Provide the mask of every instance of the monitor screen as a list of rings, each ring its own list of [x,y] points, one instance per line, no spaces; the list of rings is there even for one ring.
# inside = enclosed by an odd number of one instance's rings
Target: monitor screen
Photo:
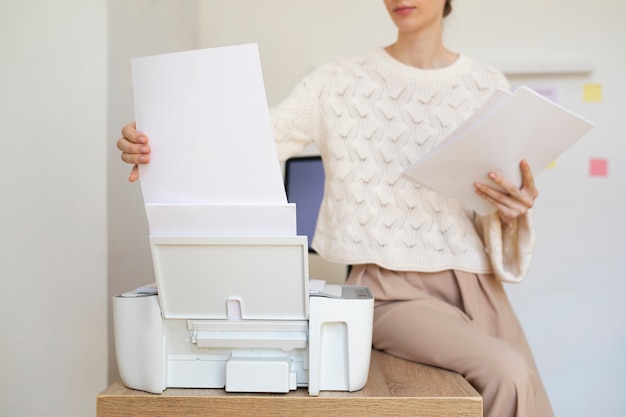
[[[309,252],[314,252],[311,246],[324,189],[324,171],[321,158],[320,156],[309,156],[307,157],[297,157],[291,158],[286,161],[285,172],[285,188],[288,201],[296,204],[297,228],[298,235],[306,235],[308,238]]]

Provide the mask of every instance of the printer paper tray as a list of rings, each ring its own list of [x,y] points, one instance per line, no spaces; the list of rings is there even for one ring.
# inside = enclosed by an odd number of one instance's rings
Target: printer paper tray
[[[197,347],[204,348],[277,348],[286,351],[300,348],[304,349],[307,345],[308,321],[242,321],[224,320],[217,321],[189,320],[188,325],[189,329],[194,330],[192,341]]]

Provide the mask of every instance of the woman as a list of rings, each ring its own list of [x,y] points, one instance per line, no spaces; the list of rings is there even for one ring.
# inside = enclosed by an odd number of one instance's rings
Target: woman
[[[552,411],[524,335],[500,282],[520,282],[528,268],[535,243],[530,210],[538,194],[527,162],[520,162],[523,184],[520,189],[494,172],[475,184],[476,192],[495,207],[495,213],[481,217],[464,209],[459,202],[400,178],[400,173],[468,118],[497,88],[509,88],[501,72],[446,49],[442,39],[443,18],[451,12],[451,0],[383,0],[388,12],[398,29],[397,41],[388,47],[375,49],[362,56],[332,62],[317,69],[298,84],[290,96],[271,112],[278,154],[282,160],[294,155],[310,143],[315,143],[323,157],[326,175],[325,193],[312,246],[330,261],[354,265],[347,283],[368,286],[376,298],[373,344],[377,348],[406,359],[459,372],[483,395],[486,417],[552,416]],[[126,126],[118,143],[124,161],[132,164],[149,163],[150,149],[147,138],[130,125]],[[138,179],[136,164],[129,179]]]

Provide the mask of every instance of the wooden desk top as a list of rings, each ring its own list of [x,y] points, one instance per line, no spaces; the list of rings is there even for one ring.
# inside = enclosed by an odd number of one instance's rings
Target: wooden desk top
[[[254,394],[228,393],[221,389],[185,389],[169,388],[161,395],[128,389],[119,380],[97,396],[97,417],[163,417],[180,416],[193,417],[218,416],[222,417],[237,416],[257,416],[296,417],[319,416],[327,417],[402,416],[445,417],[482,417],[482,398],[464,378],[457,373],[406,361],[373,349],[368,382],[362,390],[354,392],[339,392],[321,391],[318,397],[310,397],[305,387],[286,394]]]

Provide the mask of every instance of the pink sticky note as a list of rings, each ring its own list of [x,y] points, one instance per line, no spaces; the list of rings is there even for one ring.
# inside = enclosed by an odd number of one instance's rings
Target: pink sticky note
[[[590,176],[595,177],[608,177],[608,160],[603,158],[590,158],[589,170]]]

